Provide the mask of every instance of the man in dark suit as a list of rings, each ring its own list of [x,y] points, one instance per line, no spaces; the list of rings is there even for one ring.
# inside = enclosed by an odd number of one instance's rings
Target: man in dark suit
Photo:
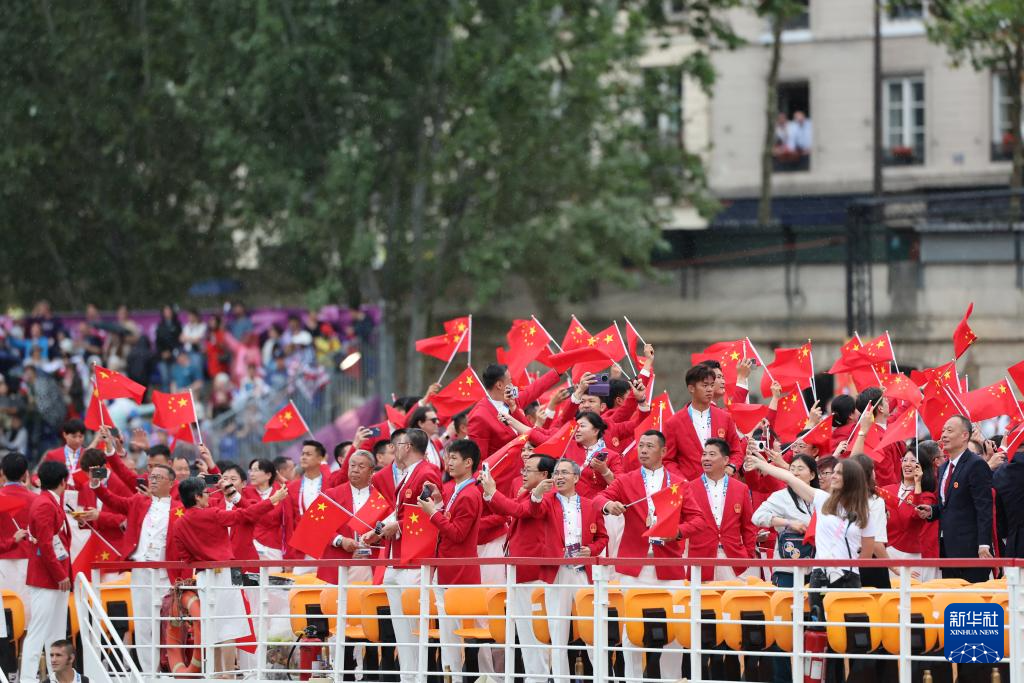
[[[939,470],[939,500],[935,506],[918,506],[918,514],[925,519],[939,519],[940,528],[940,558],[974,558],[991,559],[993,514],[992,495],[992,473],[987,463],[979,456],[967,449],[972,427],[969,419],[961,415],[955,415],[945,422],[939,443],[949,459]],[[942,568],[943,578],[962,578],[973,583],[986,581],[992,572],[986,568]]]
[[[1006,530],[1006,557],[1024,557],[1024,449],[1015,453],[1008,453],[1010,461],[998,468],[993,474],[993,485],[997,492],[1001,508],[1005,516]]]

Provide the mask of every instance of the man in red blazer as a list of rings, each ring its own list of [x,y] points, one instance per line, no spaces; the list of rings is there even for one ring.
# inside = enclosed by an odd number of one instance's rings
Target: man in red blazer
[[[593,499],[578,494],[576,486],[580,479],[581,469],[578,463],[568,458],[561,458],[556,464],[553,475],[556,492],[544,498],[552,530],[556,531],[557,544],[563,548],[564,557],[596,557],[604,551],[609,541],[603,515]],[[552,649],[551,672],[556,680],[567,680],[570,674],[568,653],[563,649],[569,641],[571,612],[575,593],[574,589],[562,586],[588,586],[592,580],[591,567],[582,568],[569,565],[560,565],[554,582],[560,586],[545,587],[545,600]],[[592,647],[588,655],[593,659]]]
[[[305,559],[314,559],[293,548],[288,542],[296,526],[308,507],[324,489],[329,488],[330,470],[324,462],[326,450],[323,444],[314,440],[307,440],[303,442],[299,460],[301,476],[287,483],[288,493],[282,514],[284,525],[284,559],[300,560]],[[297,574],[313,573],[315,568],[300,566],[291,567],[291,572]]]
[[[78,466],[78,460],[81,455],[85,440],[86,427],[83,421],[75,417],[64,422],[61,427],[61,436],[65,445],[47,451],[41,461],[54,461],[64,463],[70,475]]]
[[[71,588],[71,569],[70,554],[71,532],[62,503],[62,497],[67,486],[68,470],[63,462],[44,461],[38,469],[41,491],[33,503],[30,512],[29,534],[36,540],[35,552],[29,555],[25,582],[28,587],[31,612],[22,649],[20,681],[37,680],[40,654],[45,650],[48,673],[50,648],[52,643],[65,637],[68,612],[68,595]]]
[[[656,520],[651,496],[663,488],[685,484],[676,473],[663,464],[665,449],[665,436],[657,430],[649,430],[640,437],[637,445],[640,468],[617,477],[608,488],[596,496],[596,500],[605,514],[623,515],[625,519],[624,530],[617,554],[619,558],[681,558],[683,553],[684,525],[700,516],[692,496],[685,495],[679,511],[679,533],[673,538],[649,538],[642,535]],[[678,566],[641,567],[620,565],[616,567],[621,585],[658,586],[681,586],[686,573],[681,560]],[[678,644],[669,644],[661,656],[661,675],[674,680],[680,677],[682,658]],[[624,631],[623,643],[627,648],[625,655],[625,672],[627,677],[640,679],[643,672],[642,653],[635,651]]]
[[[363,535],[363,543],[376,546],[382,537],[384,541],[382,556],[394,562],[384,571],[383,582],[388,598],[397,642],[414,643],[412,618],[406,619],[402,608],[402,589],[420,582],[420,568],[412,565],[401,565],[401,524],[408,514],[421,514],[415,501],[429,484],[429,491],[441,490],[440,471],[424,459],[429,440],[425,433],[418,429],[408,429],[391,438],[396,450],[396,462],[404,473],[401,481],[395,489],[394,512],[386,519],[380,536],[371,531]],[[398,645],[399,657],[402,670],[401,680],[413,683],[420,666],[418,659],[418,648],[414,645]],[[392,475],[385,471],[385,478]]]
[[[480,454],[478,446],[470,439],[458,439],[449,445],[446,456],[446,469],[451,479],[443,484],[442,491],[436,490],[430,499],[418,501],[419,506],[438,530],[437,558],[476,558],[479,525],[483,507],[482,495],[473,475],[479,466]],[[443,668],[455,674],[463,672],[460,640],[453,634],[460,621],[446,618],[444,608],[445,587],[452,585],[480,585],[480,566],[470,562],[458,566],[441,566],[436,569],[434,593],[438,612],[442,661]],[[469,671],[477,671],[478,667],[470,663]],[[443,503],[442,509],[438,509],[438,503]]]
[[[666,441],[665,466],[687,481],[697,478],[703,473],[700,462],[705,442],[711,438],[725,439],[729,445],[731,474],[735,474],[742,462],[743,454],[733,419],[728,412],[712,404],[715,385],[715,370],[704,364],[697,364],[686,373],[685,381],[692,401],[666,422],[664,430]]]
[[[506,365],[498,364],[490,364],[484,371],[480,379],[488,396],[477,402],[470,412],[467,426],[469,438],[473,439],[480,448],[483,460],[517,436],[517,432],[510,426],[501,423],[498,419],[498,413],[509,414],[523,424],[533,424],[523,413],[523,408],[536,400],[559,381],[559,374],[551,370],[536,381],[526,387],[517,389],[513,384]]]
[[[170,465],[153,465],[148,474],[148,494],[118,495],[99,479],[90,478],[90,483],[107,511],[127,516],[126,527],[121,552],[124,557],[137,562],[161,562],[176,557],[173,532],[175,524],[185,514],[180,501],[172,501],[171,488],[176,478]],[[160,626],[154,618],[158,615],[163,596],[169,590],[172,578],[167,571],[160,569],[138,568],[131,570],[131,589],[136,652],[143,673],[155,673],[160,658],[154,645],[159,643]],[[114,456],[107,461],[114,468],[119,457]]]
[[[358,514],[374,493],[374,489],[371,485],[375,460],[370,452],[363,450],[356,450],[347,459],[347,482],[324,491],[324,494],[354,514]],[[367,531],[365,526],[354,520],[348,520],[337,529],[337,534],[325,550],[322,559],[370,559],[372,550],[360,543],[360,536]],[[373,579],[370,567],[353,567],[348,568],[348,582],[369,582]],[[336,584],[338,580],[338,566],[318,567],[317,577],[332,584]]]
[[[0,466],[6,481],[0,489],[0,496],[10,496],[24,501],[24,507],[7,515],[0,516],[0,538],[11,538],[19,529],[28,530],[31,517],[31,507],[37,495],[26,487],[29,479],[27,458],[23,454],[12,452],[6,454],[0,462]],[[26,611],[26,617],[30,616],[29,606],[30,602],[25,580],[29,555],[35,553],[35,547],[26,539],[0,553],[0,589],[14,591],[21,599]]]
[[[732,580],[750,568],[746,561],[755,556],[756,528],[752,521],[752,503],[748,487],[737,478],[726,475],[726,468],[729,462],[729,445],[724,439],[711,438],[706,444],[702,459],[703,475],[688,484],[690,498],[696,501],[701,515],[684,526],[684,533],[689,540],[687,556],[698,558],[730,558],[741,560],[736,565],[715,567],[713,577],[707,576],[708,568],[703,568],[702,580]]]
[[[542,455],[527,458],[522,471],[523,491],[513,500],[498,491],[496,481],[486,472],[480,475],[484,501],[493,512],[511,517],[512,521],[508,534],[507,557],[564,557],[564,548],[558,545],[555,533],[551,533],[551,519],[543,497],[555,487],[552,477],[555,465],[555,459]],[[515,567],[516,584],[506,602],[512,613],[519,642],[527,646],[521,651],[527,683],[545,683],[550,675],[548,659],[533,630],[532,610],[532,594],[538,583],[552,583],[557,575],[557,565]],[[506,666],[512,666],[512,662],[506,662]]]

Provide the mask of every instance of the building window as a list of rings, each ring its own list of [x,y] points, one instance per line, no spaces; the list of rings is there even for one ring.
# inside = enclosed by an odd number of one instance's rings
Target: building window
[[[685,0],[663,0],[662,9],[666,21],[673,22],[681,22],[686,20],[686,14],[687,4]]]
[[[813,144],[813,129],[810,115],[809,86],[807,82],[781,83],[777,90],[778,108],[773,145],[773,171],[781,172],[806,171],[810,169],[810,161]]]
[[[924,80],[922,76],[885,79],[883,88],[884,102],[884,160],[887,165],[907,165],[924,163],[925,147],[925,113]]]
[[[993,100],[992,107],[993,115],[991,157],[993,161],[1012,160],[1014,137],[1012,133],[1010,112],[1011,106],[1011,100],[1008,77],[1004,74],[992,74],[992,86]],[[1024,133],[1024,122],[1022,122],[1022,133]]]
[[[803,6],[801,11],[786,20],[783,26],[783,31],[806,30],[810,29],[809,10],[809,0],[797,0],[796,4]]]
[[[656,133],[658,141],[664,145],[683,147],[682,72],[677,68],[649,68],[644,71],[645,85],[647,89],[647,104],[645,118],[648,128]]]
[[[923,19],[927,11],[927,0],[891,0],[888,4],[888,19],[892,21],[909,20],[919,20]]]

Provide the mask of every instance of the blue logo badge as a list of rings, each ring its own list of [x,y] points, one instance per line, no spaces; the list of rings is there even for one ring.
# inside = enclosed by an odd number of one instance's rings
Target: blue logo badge
[[[945,613],[944,655],[947,660],[954,663],[998,663],[1004,656],[1004,615],[1002,606],[997,604],[954,603],[947,606]]]

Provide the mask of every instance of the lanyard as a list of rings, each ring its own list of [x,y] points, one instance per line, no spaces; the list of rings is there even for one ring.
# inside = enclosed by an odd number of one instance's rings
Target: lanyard
[[[402,476],[402,472],[393,461],[391,468],[396,489],[399,484],[401,480]]]
[[[589,465],[594,455],[607,447],[603,438],[602,437],[597,442],[587,449],[586,457],[583,466],[585,467]]]
[[[464,488],[474,483],[473,477],[470,477],[457,485],[445,508],[446,512],[450,513],[458,496]]]
[[[67,446],[64,447],[65,461],[68,471],[68,472],[73,472],[78,462],[78,452],[72,450]]]
[[[644,492],[647,502],[649,514],[653,514],[654,506],[651,496],[648,492],[647,487],[647,480],[648,476],[647,469],[643,467],[640,468],[641,475],[644,485]],[[662,488],[668,488],[671,484],[671,479],[669,471],[663,468],[663,484]],[[653,471],[650,475],[653,481],[654,474]]]
[[[568,541],[568,533],[564,531],[569,524],[571,512],[567,506],[569,500],[560,494],[556,494],[558,500],[562,508],[563,516],[563,529],[566,541]],[[580,542],[582,542],[582,530],[581,501],[580,497],[577,493],[575,496],[576,502],[576,518],[580,519],[578,530],[580,537]]]
[[[714,516],[714,502],[712,498],[712,493],[709,481],[706,474],[702,474],[701,477],[703,483],[708,497],[709,505],[712,509],[712,513]],[[725,475],[723,480],[722,499],[722,513],[724,517],[725,502],[729,481],[728,475]]]

